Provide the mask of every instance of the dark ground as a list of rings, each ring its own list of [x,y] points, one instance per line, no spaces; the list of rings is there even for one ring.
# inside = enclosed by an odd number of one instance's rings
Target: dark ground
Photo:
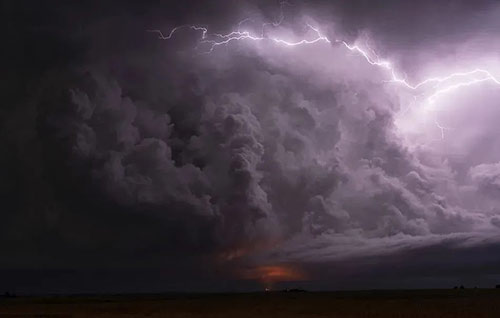
[[[187,317],[229,317],[233,318],[246,317],[477,317],[500,317],[500,290],[484,289],[452,290],[377,291],[339,292],[307,292],[287,293],[279,292],[236,294],[195,294],[95,296],[49,297],[32,297],[0,298],[0,317]]]

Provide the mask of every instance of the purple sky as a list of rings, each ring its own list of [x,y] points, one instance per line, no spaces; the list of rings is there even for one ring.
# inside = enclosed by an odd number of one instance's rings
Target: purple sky
[[[30,292],[233,290],[300,285],[311,289],[445,287],[463,284],[488,287],[498,283],[500,238],[500,156],[499,129],[500,71],[498,30],[500,6],[493,1],[300,1],[285,4],[248,1],[169,4],[161,1],[76,5],[55,2],[51,6],[5,4],[7,54],[5,106],[0,115],[1,198],[0,227],[0,274],[9,289]],[[163,36],[180,25],[203,27],[208,31],[184,27],[162,40],[150,29],[161,29]],[[228,35],[241,37],[223,45]],[[431,78],[427,85],[411,87]]]

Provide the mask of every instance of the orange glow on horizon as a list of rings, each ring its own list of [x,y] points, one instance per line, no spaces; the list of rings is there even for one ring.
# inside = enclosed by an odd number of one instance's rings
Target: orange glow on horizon
[[[241,274],[242,278],[247,279],[253,280],[257,280],[268,285],[278,282],[291,281],[299,281],[306,280],[306,276],[304,272],[293,266],[287,265],[267,265],[263,266],[260,266],[250,269],[243,270]]]

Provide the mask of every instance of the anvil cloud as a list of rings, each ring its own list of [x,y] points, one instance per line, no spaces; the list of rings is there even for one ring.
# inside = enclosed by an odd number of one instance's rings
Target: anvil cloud
[[[9,256],[0,265],[2,270],[74,270],[76,277],[93,270],[159,276],[165,285],[149,284],[118,285],[116,289],[178,289],[178,281],[197,280],[192,288],[206,289],[214,281],[226,281],[225,288],[246,288],[243,280],[293,284],[293,277],[312,288],[351,288],[377,286],[418,286],[421,276],[429,286],[439,286],[463,279],[490,285],[496,275],[499,227],[500,151],[496,143],[500,66],[492,50],[499,42],[489,28],[495,27],[500,9],[495,3],[451,1],[447,4],[390,2],[358,2],[269,4],[240,1],[226,8],[222,2],[199,5],[190,10],[159,3],[102,7],[96,4],[78,8],[60,5],[56,17],[72,17],[77,26],[64,31],[69,22],[41,20],[47,40],[53,42],[44,57],[31,62],[26,72],[31,87],[12,84],[19,92],[27,92],[3,118],[5,165],[6,182],[1,245]],[[76,282],[70,284],[58,278],[45,289],[75,288]],[[39,39],[40,28],[25,28],[26,35]],[[468,50],[463,43],[484,44],[484,50]],[[350,286],[340,277],[358,277]],[[97,283],[87,289],[114,289]],[[226,42],[228,34],[244,37]],[[387,275],[397,265],[398,272]],[[438,31],[427,32],[430,25]]]

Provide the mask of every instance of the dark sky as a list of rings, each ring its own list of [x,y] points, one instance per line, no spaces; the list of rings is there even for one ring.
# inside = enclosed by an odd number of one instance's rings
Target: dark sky
[[[0,288],[21,293],[206,291],[237,291],[287,286],[326,289],[449,287],[462,284],[487,287],[500,282],[499,204],[500,184],[500,145],[497,140],[500,90],[500,61],[497,56],[500,7],[495,1],[292,1],[285,3],[266,1],[88,1],[83,5],[64,1],[7,1],[2,1],[2,103],[0,119]],[[475,69],[488,70],[460,76],[415,90],[389,82],[392,72],[370,64],[361,54],[333,41],[293,46],[281,45],[276,39],[294,42],[319,36],[307,25],[314,25],[324,36],[363,47],[373,61],[389,60],[400,76],[413,83]],[[159,29],[165,34],[178,25],[207,27],[206,39],[201,32],[183,26],[167,41],[146,30]],[[227,38],[218,35],[240,30],[264,39],[244,39],[214,46]],[[435,92],[459,84],[452,89],[435,97]]]

